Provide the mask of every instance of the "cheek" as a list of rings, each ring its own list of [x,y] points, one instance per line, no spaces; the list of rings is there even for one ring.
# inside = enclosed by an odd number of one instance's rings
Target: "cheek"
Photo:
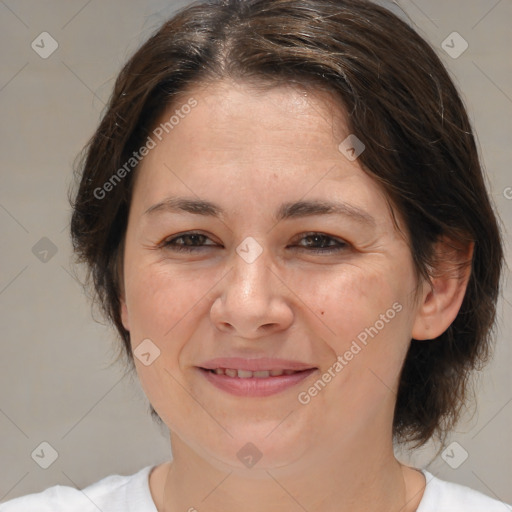
[[[169,428],[176,429],[180,425],[175,423],[177,417],[175,411],[180,411],[179,417],[186,417],[197,414],[195,402],[190,400],[190,396],[183,388],[180,364],[182,353],[187,350],[187,344],[197,327],[197,315],[205,315],[204,309],[207,299],[205,295],[212,285],[209,280],[196,277],[192,280],[186,277],[187,272],[179,271],[171,272],[168,268],[158,267],[152,263],[145,266],[139,265],[127,274],[126,294],[130,318],[130,339],[135,353],[140,342],[150,339],[159,350],[158,356],[147,366],[135,356],[136,369],[142,388],[152,405]]]
[[[335,354],[343,356],[342,369],[331,391],[338,397],[343,397],[348,408],[355,417],[365,418],[371,410],[378,411],[395,398],[400,373],[406,353],[410,343],[410,308],[408,301],[412,275],[405,265],[400,273],[390,268],[372,272],[366,267],[364,272],[345,273],[339,281],[339,285],[345,286],[332,296],[333,303],[337,302],[336,311],[330,312],[335,331],[338,335],[337,341],[329,346]],[[345,392],[350,389],[349,398]]]
[[[311,277],[306,281],[302,282],[300,295],[306,297],[309,305],[314,311],[321,332],[317,333],[321,335],[336,354],[340,354],[349,348],[352,340],[359,339],[363,345],[366,338],[370,337],[376,330],[371,328],[375,326],[379,332],[389,331],[392,324],[398,324],[395,320],[399,315],[397,311],[403,298],[403,294],[395,283],[399,280],[389,280],[390,273],[386,269],[377,267],[348,265],[334,272],[317,279]],[[294,282],[301,283],[300,279]]]
[[[317,299],[315,311],[322,320],[322,337],[328,346],[330,353],[324,372],[330,370],[337,376],[332,379],[331,398],[335,396],[334,400],[343,402],[352,415],[364,417],[372,408],[376,410],[394,396],[390,391],[395,388],[409,343],[408,331],[409,325],[406,302],[409,276],[402,272],[400,278],[389,269],[367,266],[359,268],[354,266],[350,269],[345,268],[336,275],[331,277],[325,288],[316,287],[314,292]],[[323,399],[328,400],[327,394]]]
[[[182,330],[186,322],[187,315],[192,317],[201,306],[201,299],[208,289],[208,279],[196,278],[192,280],[186,278],[187,272],[170,272],[168,268],[149,265],[148,266],[135,268],[130,277],[126,292],[133,343],[138,338],[153,338],[162,342],[172,338],[176,339],[176,332]]]

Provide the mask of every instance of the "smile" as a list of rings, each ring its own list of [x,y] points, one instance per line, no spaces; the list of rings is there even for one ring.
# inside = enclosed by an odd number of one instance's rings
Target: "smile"
[[[288,370],[278,369],[251,371],[242,369],[222,368],[210,369],[198,368],[209,383],[221,390],[235,396],[254,397],[263,397],[273,395],[284,391],[297,385],[318,369],[316,368],[311,368],[303,370]]]
[[[276,369],[268,370],[252,371],[240,369],[222,368],[215,368],[217,369],[208,370],[218,375],[226,375],[230,377],[247,378],[260,378],[277,377],[283,375],[290,375],[298,372],[294,370],[290,370]]]

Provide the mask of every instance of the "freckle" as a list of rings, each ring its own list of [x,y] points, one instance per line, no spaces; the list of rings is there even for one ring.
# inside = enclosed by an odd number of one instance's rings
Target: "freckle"
[[[325,314],[324,313],[324,311],[321,311],[321,315]]]

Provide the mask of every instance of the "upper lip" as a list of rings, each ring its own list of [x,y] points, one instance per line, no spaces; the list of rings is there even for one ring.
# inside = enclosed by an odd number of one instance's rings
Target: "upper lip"
[[[251,371],[259,371],[276,369],[279,370],[291,370],[298,371],[316,368],[310,364],[297,361],[273,358],[257,358],[249,359],[238,357],[229,357],[227,358],[218,358],[212,359],[200,364],[199,367],[204,369],[213,370],[219,368],[235,369]]]

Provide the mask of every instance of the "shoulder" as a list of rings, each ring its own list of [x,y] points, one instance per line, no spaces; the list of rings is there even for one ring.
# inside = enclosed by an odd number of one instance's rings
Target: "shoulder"
[[[426,485],[422,500],[416,512],[512,512],[512,506],[492,498],[484,494],[465,486],[458,484],[441,480],[425,470],[421,470],[426,479]]]
[[[107,512],[136,511],[140,509],[150,512],[156,512],[150,493],[148,479],[152,466],[147,466],[133,475],[125,476],[116,474],[108,476],[80,490],[73,487],[58,485],[50,487],[41,492],[25,495],[0,504],[0,512],[24,512],[28,510],[40,512],[98,512],[98,509]]]

